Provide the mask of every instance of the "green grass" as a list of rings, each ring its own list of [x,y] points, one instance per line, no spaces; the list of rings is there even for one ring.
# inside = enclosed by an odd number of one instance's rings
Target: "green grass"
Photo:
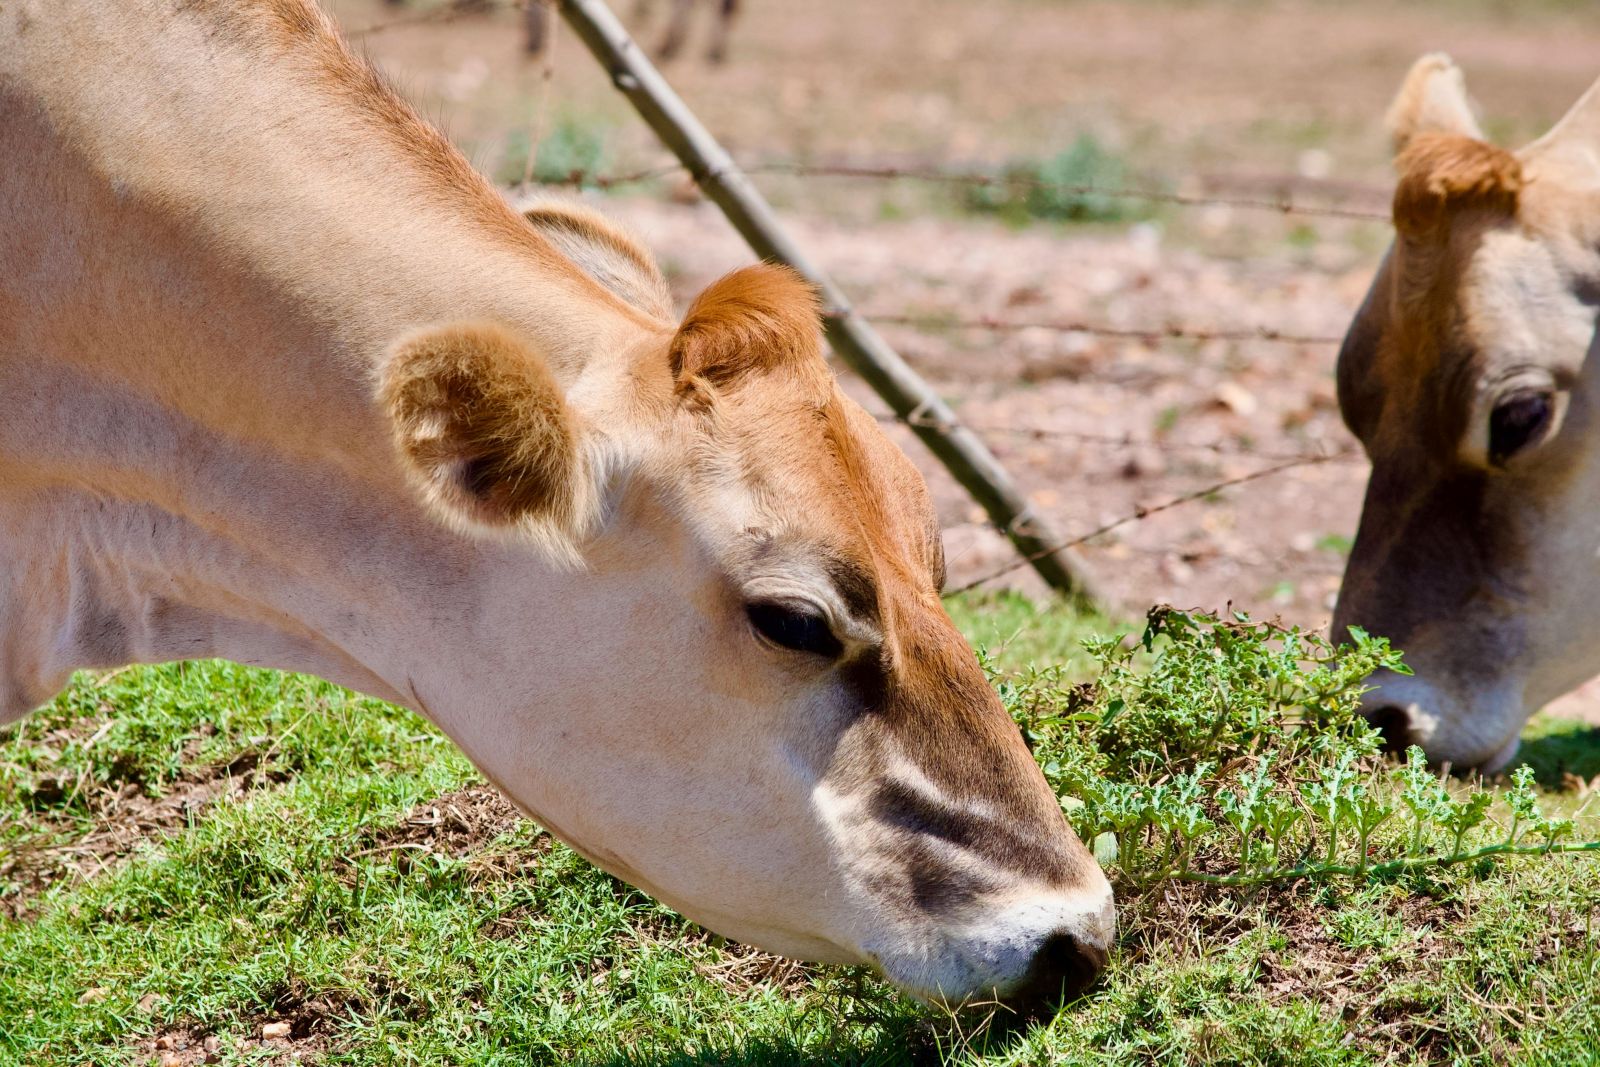
[[[1114,191],[1149,185],[1134,180],[1124,159],[1091,134],[1083,133],[1068,147],[1047,158],[1014,160],[994,182],[965,188],[961,203],[968,212],[996,215],[1016,227],[1038,220],[1080,223],[1112,223],[1136,220],[1151,215],[1149,201],[1116,195]]]
[[[1084,648],[1084,642],[1097,636],[1130,632],[1134,627],[1099,616],[1082,614],[1057,606],[1039,606],[1020,593],[1008,590],[977,590],[946,602],[952,618],[974,645],[984,650],[1000,670],[1021,671],[1035,664],[1063,664],[1067,674],[1074,678],[1088,678],[1094,660]]]
[[[315,681],[209,662],[134,670],[82,681],[48,709],[0,737],[0,873],[0,902],[29,887],[27,870],[8,863],[41,843],[84,842],[142,798],[178,793],[227,769],[240,788],[113,856],[92,878],[63,878],[0,927],[0,1065],[152,1063],[140,1040],[176,1029],[221,1037],[221,1063],[282,1062],[247,1044],[265,1020],[289,1019],[323,1062],[357,1064],[1092,1063],[1333,1064],[1389,1062],[1594,1063],[1600,1054],[1600,862],[1580,856],[1511,860],[1377,881],[1298,882],[1233,893],[1183,882],[1122,900],[1119,956],[1098,988],[1042,1028],[1004,1030],[924,1012],[860,970],[791,966],[707,936],[520,822],[484,832],[466,849],[409,847],[407,813],[479,780],[456,750],[414,715]],[[1006,673],[1065,660],[1071,679],[1089,676],[1081,640],[1114,627],[1009,595],[982,595],[954,603],[956,619]],[[1539,720],[1530,732],[1529,759],[1549,785],[1600,764],[1595,731]],[[1573,794],[1550,793],[1547,804],[1577,806]]]
[[[604,174],[611,164],[610,133],[607,124],[593,116],[560,115],[541,139],[531,176],[535,182],[562,184]],[[513,130],[503,148],[496,176],[501,184],[511,186],[520,184],[528,170],[528,156],[531,149],[529,129]]]

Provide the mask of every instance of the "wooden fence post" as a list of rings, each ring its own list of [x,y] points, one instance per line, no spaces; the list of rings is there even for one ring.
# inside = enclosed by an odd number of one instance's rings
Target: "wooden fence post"
[[[1092,594],[1082,574],[1056,546],[1057,540],[1034,514],[997,459],[923,380],[853,308],[835,284],[789,236],[762,195],[663,78],[603,0],[560,0],[562,15],[638,112],[760,258],[789,265],[815,284],[824,302],[826,338],[841,358],[872,387],[898,417],[908,425],[984,509],[992,521],[1052,588],[1086,605]]]

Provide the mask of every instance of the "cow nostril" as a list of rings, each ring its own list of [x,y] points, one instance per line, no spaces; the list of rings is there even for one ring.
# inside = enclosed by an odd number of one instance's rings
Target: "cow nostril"
[[[1049,1016],[1064,1002],[1074,998],[1088,988],[1106,965],[1108,958],[1106,950],[1085,942],[1072,934],[1056,933],[1046,938],[1035,955],[1026,978],[1018,988],[1005,998],[1007,1004],[1023,1016],[1031,1018]]]
[[[1379,733],[1383,739],[1383,751],[1402,755],[1413,742],[1411,734],[1410,717],[1404,709],[1393,705],[1384,705],[1366,713],[1367,720]]]

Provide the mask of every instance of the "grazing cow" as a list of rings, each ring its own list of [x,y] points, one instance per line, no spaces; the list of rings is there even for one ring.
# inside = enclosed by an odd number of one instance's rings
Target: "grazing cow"
[[[943,1002],[993,994],[1022,1005],[1082,986],[1104,963],[1112,938],[1111,892],[939,600],[944,560],[924,481],[827,372],[813,293],[786,269],[755,265],[715,282],[676,323],[658,267],[632,237],[573,203],[537,205],[524,218],[350,51],[311,0],[6,0],[0,11],[0,493],[0,722],[15,720],[59,691],[74,669],[207,656],[310,672],[417,710],[437,723],[512,800],[593,861],[723,934],[800,958],[873,963],[904,990]]]
[[[1418,743],[1436,761],[1495,770],[1514,757],[1522,727],[1533,710],[1600,671],[1600,436],[1596,328],[1600,294],[1600,86],[1594,87],[1548,135],[1514,154],[1486,142],[1473,118],[1459,70],[1442,55],[1417,62],[1390,113],[1399,177],[1394,202],[1395,241],[1344,341],[1337,371],[1341,409],[1374,464],[1336,615],[1336,633],[1353,623],[1392,639],[1417,673],[1374,677],[1367,710],[1395,747]]]

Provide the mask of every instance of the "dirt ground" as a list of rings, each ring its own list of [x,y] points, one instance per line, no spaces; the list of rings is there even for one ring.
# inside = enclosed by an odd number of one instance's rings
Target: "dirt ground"
[[[813,158],[874,156],[988,163],[1065,144],[1087,130],[1151,167],[1175,173],[1293,171],[1309,147],[1329,153],[1327,172],[1340,178],[1383,181],[1388,157],[1377,123],[1408,64],[1424,51],[1447,50],[1467,69],[1490,132],[1509,141],[1534,135],[1563,111],[1595,77],[1600,16],[1583,0],[928,0],[745,1],[724,66],[701,61],[710,4],[703,4],[686,54],[667,68],[669,79],[711,129],[736,153]],[[498,151],[536,113],[546,65],[523,54],[517,13],[503,12],[362,34],[357,41],[486,166],[494,167]],[[614,128],[619,163],[667,158],[570,33],[557,34],[549,110]],[[411,0],[405,9],[376,0],[323,0],[355,33],[448,0]],[[614,0],[613,8],[648,46],[660,38],[666,0]]]
[[[1142,339],[1038,328],[1005,331],[885,324],[882,331],[987,440],[1057,534],[1072,537],[1219,482],[1310,456],[1327,457],[1122,526],[1081,548],[1080,556],[1112,601],[1136,612],[1155,600],[1215,608],[1226,604],[1311,625],[1327,625],[1367,473],[1338,417],[1332,374],[1336,345],[1389,238],[1386,225],[1220,207],[1166,208],[1121,225],[1008,227],[903,183],[764,179],[798,238],[870,315],[1044,323],[1083,322],[1124,329],[1274,330],[1306,341]],[[702,118],[742,158],[950,167],[1000,165],[1016,156],[1048,157],[1089,132],[1143,182],[1188,191],[1241,191],[1382,209],[1390,180],[1381,114],[1410,61],[1426,50],[1447,49],[1464,65],[1491,134],[1513,144],[1538,134],[1600,74],[1600,18],[1590,6],[1559,2],[1283,3],[1261,0],[1180,3],[1043,0],[891,0],[863,9],[844,0],[783,4],[753,0],[734,33],[730,63],[714,67],[692,51],[667,73]],[[668,158],[568,33],[558,34],[553,60],[525,57],[514,12],[498,12],[359,35],[363,47],[489,170],[503,174],[516,145],[565,121],[600,130],[604,169],[618,174]],[[752,256],[713,208],[674,182],[595,200],[658,251],[680,299]],[[898,426],[894,430],[927,474],[945,524],[952,585],[989,573],[1013,557],[952,479]],[[354,31],[393,19],[395,9],[376,0],[341,0],[330,5]],[[1565,701],[1562,710],[1600,719],[1600,687]],[[873,412],[885,407],[847,373],[847,385]],[[1036,579],[1020,570],[1002,580],[1037,591]]]

